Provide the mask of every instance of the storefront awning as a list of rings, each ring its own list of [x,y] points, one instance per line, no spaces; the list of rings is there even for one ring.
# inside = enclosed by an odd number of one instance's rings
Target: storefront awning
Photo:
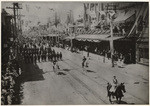
[[[40,35],[40,37],[48,37],[46,36],[51,37],[55,37],[60,35],[56,34],[49,34],[47,35]]]
[[[76,36],[76,39],[86,39],[99,40],[103,40],[109,36],[110,35],[92,35],[82,34],[84,35],[80,35]]]
[[[69,36],[64,39],[68,40],[75,39],[75,37],[71,36]]]
[[[111,38],[111,37],[105,39],[106,41],[110,41],[112,39],[113,40],[117,40],[125,37],[123,36],[119,37],[115,37]]]
[[[121,36],[123,37],[115,37],[111,38],[109,34],[105,35],[80,35],[75,37],[75,39],[76,39],[80,41],[92,41],[96,42],[105,41],[115,40],[120,39],[125,37]]]

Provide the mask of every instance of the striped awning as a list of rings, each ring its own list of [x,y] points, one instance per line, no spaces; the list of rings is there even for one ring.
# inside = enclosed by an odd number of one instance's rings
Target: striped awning
[[[40,35],[41,37],[45,37],[49,36],[50,37],[55,37],[60,35],[56,34],[48,34],[46,35]]]
[[[82,34],[84,35],[80,35],[76,36],[76,39],[81,39],[90,40],[88,39],[93,40],[103,40],[109,36],[110,35],[92,35]]]
[[[89,35],[83,34],[85,35],[79,35],[74,38],[80,41],[92,41],[96,42],[105,41],[115,40],[119,39],[124,38],[123,36],[119,37],[115,37],[111,38],[109,34],[95,35]]]
[[[75,39],[75,37],[71,36],[69,36],[65,38],[66,40]]]

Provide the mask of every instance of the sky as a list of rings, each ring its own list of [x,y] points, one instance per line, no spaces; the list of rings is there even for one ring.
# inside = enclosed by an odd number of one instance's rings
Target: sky
[[[22,9],[20,11],[22,16],[23,14],[24,16],[20,17],[24,20],[30,20],[32,23],[32,25],[37,24],[38,21],[40,21],[40,24],[43,24],[47,23],[48,18],[49,18],[53,19],[56,11],[59,17],[60,16],[61,21],[63,24],[66,20],[67,15],[70,10],[72,10],[73,14],[75,20],[78,19],[79,15],[82,16],[83,16],[84,9],[83,4],[82,2],[35,2],[31,1],[33,2],[20,2],[18,3],[22,4]],[[8,2],[4,1],[6,2],[1,2],[2,7],[0,8],[4,8],[9,14],[13,14],[13,10],[11,9],[6,9],[6,7],[13,7],[13,6],[12,2]]]

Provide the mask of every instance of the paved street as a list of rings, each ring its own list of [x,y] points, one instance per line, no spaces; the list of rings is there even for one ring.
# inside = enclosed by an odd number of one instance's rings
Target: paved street
[[[63,61],[59,61],[58,63],[60,67],[59,73],[58,74],[60,75],[56,75],[53,71],[51,62],[43,62],[35,64],[25,64],[25,62],[23,66],[24,76],[24,83],[22,84],[23,96],[21,101],[23,105],[77,105],[81,105],[92,104],[90,105],[99,104],[110,104],[109,99],[108,101],[106,86],[107,86],[107,82],[112,82],[113,76],[115,75],[120,83],[123,82],[125,83],[126,92],[123,97],[122,100],[123,103],[132,104],[147,104],[149,100],[148,97],[149,92],[148,91],[148,78],[149,80],[148,73],[148,67],[146,66],[141,65],[137,64],[126,65],[125,68],[111,67],[110,60],[106,60],[106,63],[103,63],[102,57],[98,56],[94,54],[90,54],[90,57],[89,68],[85,70],[83,70],[81,65],[83,56],[82,54],[72,53],[70,51],[59,48],[53,48],[57,52],[61,51],[63,55]]]

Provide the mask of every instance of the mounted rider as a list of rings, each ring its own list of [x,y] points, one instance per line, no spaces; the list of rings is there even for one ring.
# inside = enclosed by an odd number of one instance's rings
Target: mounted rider
[[[111,92],[115,92],[116,89],[118,85],[118,81],[115,75],[114,77],[113,75],[112,86],[110,90]]]
[[[113,81],[114,86],[115,90],[118,85],[118,79],[117,81],[116,76],[114,76]]]

